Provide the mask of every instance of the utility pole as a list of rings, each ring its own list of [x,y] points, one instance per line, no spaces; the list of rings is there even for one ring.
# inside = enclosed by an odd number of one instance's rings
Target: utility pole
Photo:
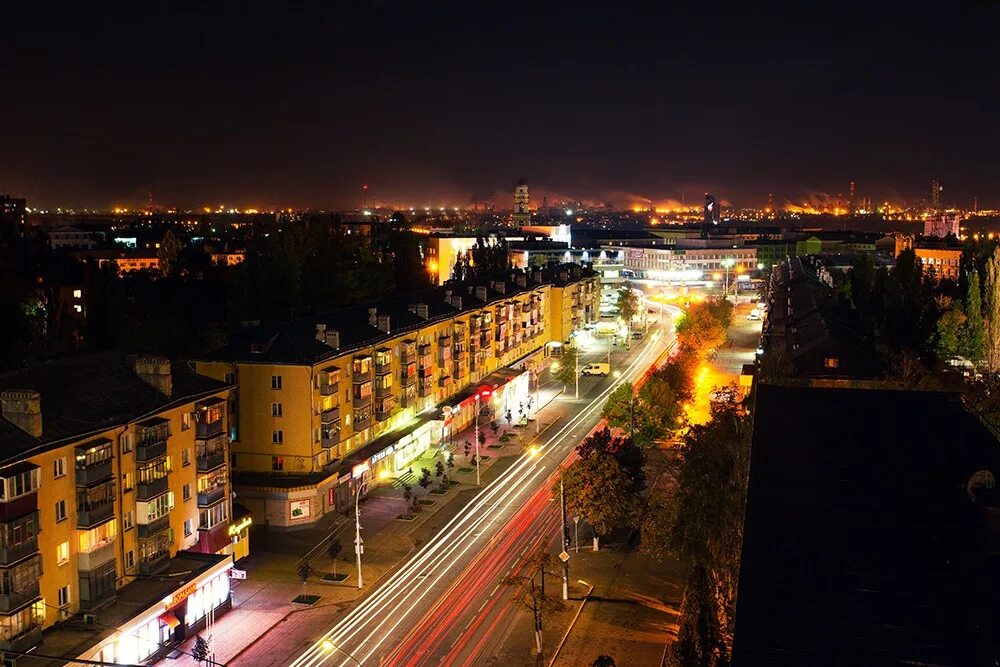
[[[360,511],[359,506],[359,501],[362,485],[359,480],[356,491],[355,498],[356,538],[356,561],[358,573],[358,589],[363,589],[363,581],[361,557],[363,550],[363,544],[361,536]]]
[[[575,368],[575,398],[579,400],[579,375],[580,377],[579,368],[579,347],[575,346],[574,354]]]
[[[541,407],[540,402],[540,374],[536,368],[533,372],[535,383],[535,412],[536,434],[537,436],[540,432],[540,421],[539,412]]]
[[[563,563],[562,586],[562,600],[568,601],[569,556],[567,550],[568,542],[566,504],[564,486],[564,475],[561,467],[559,468],[560,480],[561,527],[561,559]]]
[[[475,437],[476,459],[477,487],[481,486],[480,467],[480,454],[479,431],[478,423],[479,409],[480,393],[477,389],[474,402],[475,408]]]

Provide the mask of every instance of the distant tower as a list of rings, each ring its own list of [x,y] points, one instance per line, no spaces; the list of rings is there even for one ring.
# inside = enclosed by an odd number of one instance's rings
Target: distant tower
[[[931,186],[931,208],[938,211],[941,207],[941,199],[940,199],[943,188],[937,179],[933,179]]]
[[[718,205],[714,196],[706,192],[703,212],[704,218],[704,223],[702,237],[707,239],[709,232],[709,227],[713,225],[717,225],[719,221],[719,214]]]
[[[849,192],[848,213],[852,216],[855,212],[855,202],[856,186],[854,181],[852,179],[849,186]]]
[[[767,203],[767,207],[770,213],[774,211],[773,193],[769,193],[768,196]]]
[[[530,225],[529,195],[527,183],[522,175],[515,187],[513,214],[512,218],[515,226]]]

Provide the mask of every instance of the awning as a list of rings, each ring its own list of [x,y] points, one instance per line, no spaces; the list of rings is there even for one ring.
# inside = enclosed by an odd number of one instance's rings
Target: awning
[[[173,613],[168,612],[160,615],[159,620],[168,626],[172,630],[176,628],[180,625],[179,621]]]

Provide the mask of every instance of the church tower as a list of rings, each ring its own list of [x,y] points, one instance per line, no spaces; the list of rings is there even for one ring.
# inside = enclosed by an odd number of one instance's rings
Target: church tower
[[[529,195],[527,183],[522,175],[515,187],[513,213],[512,219],[515,226],[530,225]]]

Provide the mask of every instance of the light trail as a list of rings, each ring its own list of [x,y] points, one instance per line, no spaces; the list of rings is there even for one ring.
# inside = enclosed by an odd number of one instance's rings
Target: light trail
[[[481,539],[486,533],[474,534],[483,524],[490,525],[505,510],[509,511],[526,491],[537,488],[538,478],[543,472],[532,458],[522,457],[487,486],[410,560],[368,597],[363,600],[342,620],[291,663],[292,667],[316,667],[335,655],[322,647],[325,642],[331,642],[353,654],[363,664],[373,656],[417,607],[441,582],[472,548],[478,545],[485,549],[496,539],[506,522],[501,522],[494,534],[483,545]],[[662,345],[653,340],[627,366],[621,378],[603,390],[540,447],[544,451],[556,448],[557,444],[594,416],[614,389],[634,375],[640,376]],[[344,665],[351,664],[347,659],[337,655]],[[575,445],[577,439],[569,440]]]

